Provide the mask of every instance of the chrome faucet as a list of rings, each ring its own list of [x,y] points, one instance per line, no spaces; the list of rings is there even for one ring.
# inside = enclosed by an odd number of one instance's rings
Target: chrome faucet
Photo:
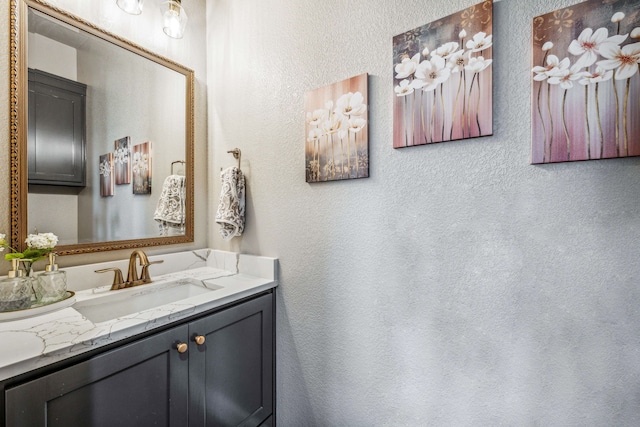
[[[100,273],[111,271],[115,271],[114,279],[111,290],[121,289],[149,283],[153,282],[152,281],[149,274],[149,266],[153,264],[158,264],[164,262],[161,260],[150,262],[144,251],[139,249],[133,251],[130,257],[126,282],[123,280],[122,271],[118,268],[108,268],[94,271]],[[137,261],[139,258],[142,269],[140,275],[138,275],[137,266]]]

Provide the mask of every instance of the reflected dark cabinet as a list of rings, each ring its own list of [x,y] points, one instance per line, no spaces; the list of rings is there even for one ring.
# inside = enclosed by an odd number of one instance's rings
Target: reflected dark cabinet
[[[85,149],[86,127],[85,123],[87,85],[38,70],[29,69],[28,74],[28,184],[82,187],[86,186],[86,158]]]
[[[237,305],[106,352],[90,359],[19,385],[7,387],[5,393],[6,427],[65,426],[171,426],[176,427],[273,425],[274,399],[274,384],[273,293],[268,293]]]

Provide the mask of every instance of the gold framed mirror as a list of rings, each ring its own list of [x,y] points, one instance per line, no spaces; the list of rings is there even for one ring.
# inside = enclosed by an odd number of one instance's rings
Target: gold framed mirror
[[[10,0],[10,157],[11,245],[23,251],[27,234],[35,232],[52,232],[61,239],[55,251],[63,255],[194,242],[194,75],[193,71],[41,0]],[[168,206],[165,189],[174,190],[176,180],[180,188],[179,207],[181,222],[173,221],[158,213]],[[85,93],[63,105],[61,99],[66,99],[49,88],[59,81],[63,88],[82,86]],[[62,58],[57,65],[47,56],[53,49],[71,53],[71,61],[66,53],[53,56]],[[43,113],[48,98],[54,106],[53,113]],[[68,120],[59,114],[71,110]],[[74,125],[70,128],[59,124],[67,121]],[[75,64],[75,70],[69,71],[69,64]],[[45,84],[45,90],[38,92],[41,84]],[[80,117],[76,111],[85,109]]]

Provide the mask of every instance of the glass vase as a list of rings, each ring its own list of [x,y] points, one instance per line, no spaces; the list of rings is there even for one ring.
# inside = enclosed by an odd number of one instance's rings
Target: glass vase
[[[38,284],[41,290],[41,294],[40,303],[44,305],[54,303],[62,300],[67,296],[66,281],[66,272],[57,270],[55,271],[47,271],[37,274]]]
[[[33,263],[25,263],[25,268],[27,272],[26,277],[28,285],[31,291],[31,307],[36,306],[41,304],[43,293],[43,288],[40,280],[38,276],[34,274],[33,267]]]

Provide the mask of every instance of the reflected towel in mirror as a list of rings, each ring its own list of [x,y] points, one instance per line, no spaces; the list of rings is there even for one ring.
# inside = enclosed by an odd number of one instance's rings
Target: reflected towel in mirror
[[[224,240],[229,240],[235,236],[240,236],[244,230],[245,216],[245,179],[241,170],[236,167],[229,167],[221,172],[221,182],[222,186],[218,209],[216,215],[215,220],[221,227],[220,232]]]
[[[185,176],[177,175],[168,175],[164,182],[154,215],[154,220],[159,223],[160,236],[168,236],[169,229],[173,228],[180,232],[184,232],[185,220],[185,203],[186,199]]]

